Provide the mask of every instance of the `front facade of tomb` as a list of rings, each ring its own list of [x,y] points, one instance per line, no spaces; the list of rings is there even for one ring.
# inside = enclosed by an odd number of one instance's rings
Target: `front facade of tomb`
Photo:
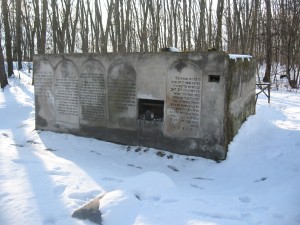
[[[161,52],[157,53],[118,53],[96,54],[59,54],[35,55],[34,60],[34,72],[36,119],[36,129],[66,133],[95,138],[120,144],[129,145],[151,147],[181,154],[199,156],[216,160],[225,159],[229,143],[248,116],[255,113],[255,88],[254,61],[250,58],[237,58],[231,59],[229,55],[221,52],[204,52],[184,53]]]

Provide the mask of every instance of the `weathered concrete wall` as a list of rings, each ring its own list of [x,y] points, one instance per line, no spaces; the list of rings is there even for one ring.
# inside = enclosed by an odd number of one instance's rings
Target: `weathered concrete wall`
[[[182,154],[195,155],[213,159],[225,159],[228,141],[232,135],[227,135],[228,129],[223,128],[227,124],[235,131],[241,124],[234,121],[241,113],[247,117],[253,106],[244,113],[243,107],[252,104],[252,77],[251,70],[241,82],[233,83],[240,70],[232,66],[227,55],[219,52],[189,53],[176,53],[163,52],[159,53],[125,53],[36,55],[34,59],[35,96],[36,108],[36,129],[48,130],[98,138],[104,140],[129,145],[139,145],[161,149]],[[234,92],[232,95],[226,94],[227,91]]]
[[[240,58],[236,59],[230,59],[229,62],[228,72],[230,75],[227,80],[226,87],[226,107],[225,111],[226,116],[225,118],[226,124],[224,134],[225,132],[225,143],[229,144],[230,142],[237,133],[242,124],[247,118],[249,116],[255,114],[255,89],[256,85],[255,72],[255,60],[249,58],[247,59]]]

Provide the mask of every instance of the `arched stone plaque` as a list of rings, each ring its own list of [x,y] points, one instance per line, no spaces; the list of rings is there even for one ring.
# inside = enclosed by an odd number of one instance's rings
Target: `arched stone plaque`
[[[167,94],[166,98],[165,119],[165,134],[171,137],[194,138],[199,137],[200,117],[201,96],[202,76],[202,72],[198,66],[192,63],[187,61],[180,60],[169,68],[167,78]]]
[[[39,128],[48,126],[49,122],[54,120],[54,105],[53,82],[53,73],[54,75],[53,69],[49,62],[45,60],[41,60],[35,65],[34,70],[34,86],[35,94],[36,116],[36,126]]]
[[[125,62],[122,60],[116,60],[110,67],[108,73],[108,85],[107,83],[108,91],[109,124],[107,125],[112,128],[119,128],[131,130],[135,130],[136,128],[137,113],[136,86],[136,72],[133,66],[129,62]]]
[[[102,64],[96,60],[90,59],[83,64],[79,78],[80,82],[79,81],[80,107],[80,124],[92,126],[97,126],[104,127],[106,124],[107,113],[106,100],[106,87],[105,70]]]
[[[78,128],[79,122],[79,87],[78,72],[76,67],[74,63],[70,60],[62,60],[57,66],[55,72],[56,77],[55,78],[55,116],[58,123],[77,125]],[[72,126],[71,128],[77,128]]]

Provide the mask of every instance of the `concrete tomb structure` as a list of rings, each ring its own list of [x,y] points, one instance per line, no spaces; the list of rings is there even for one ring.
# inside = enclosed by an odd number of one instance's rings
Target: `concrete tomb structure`
[[[36,129],[67,133],[96,138],[107,141],[128,145],[151,147],[181,154],[199,156],[216,160],[225,159],[229,144],[246,118],[255,113],[255,85],[254,60],[249,56],[228,55],[222,52],[202,52],[184,53],[161,52],[157,53],[118,53],[96,54],[58,54],[36,55],[34,59],[34,74],[36,114]]]

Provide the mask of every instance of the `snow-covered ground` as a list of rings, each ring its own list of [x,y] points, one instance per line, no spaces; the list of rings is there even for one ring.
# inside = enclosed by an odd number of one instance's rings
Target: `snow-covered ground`
[[[92,224],[92,222],[78,220],[71,217],[72,212],[97,196],[106,195],[99,201],[104,225],[255,225],[300,225],[300,92],[272,92],[270,106],[264,96],[259,97],[257,105],[257,114],[248,118],[230,145],[227,160],[217,163],[211,160],[167,153],[163,157],[158,150],[132,146],[123,146],[92,139],[35,130],[34,121],[34,107],[33,88],[30,84],[32,79],[22,72],[21,80],[11,79],[10,84],[4,91],[0,91],[0,225],[55,225]]]

